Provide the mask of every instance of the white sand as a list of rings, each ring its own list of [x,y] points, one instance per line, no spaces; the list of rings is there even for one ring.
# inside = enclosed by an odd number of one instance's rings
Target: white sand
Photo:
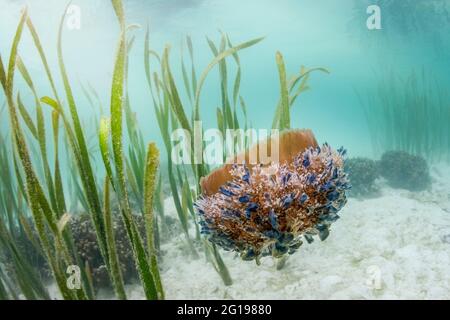
[[[434,180],[433,190],[417,193],[392,189],[383,184],[381,197],[365,200],[351,198],[341,212],[341,218],[333,225],[329,238],[323,242],[316,240],[311,246],[306,243],[290,258],[283,270],[277,271],[272,258],[264,258],[261,266],[235,258],[233,253],[221,252],[235,283],[228,287],[224,286],[212,266],[206,263],[203,257],[197,260],[184,257],[185,248],[181,236],[162,246],[166,254],[161,264],[163,281],[168,299],[379,299],[450,299],[450,170],[448,166],[440,165],[432,168]],[[129,286],[130,298],[141,298],[142,294],[138,288]],[[170,199],[166,205],[171,214],[175,214]]]

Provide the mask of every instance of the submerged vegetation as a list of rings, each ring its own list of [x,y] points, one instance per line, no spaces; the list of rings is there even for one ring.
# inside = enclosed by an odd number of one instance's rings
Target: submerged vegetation
[[[386,76],[378,77],[376,92],[370,92],[364,95],[359,95],[360,103],[364,110],[370,133],[373,147],[376,155],[390,150],[404,151],[416,155],[420,155],[430,160],[446,160],[450,159],[450,111],[450,95],[437,79],[423,71],[419,73],[414,72],[405,79],[392,72]]]
[[[131,212],[127,179],[125,175],[122,124],[126,53],[126,28],[121,1],[111,1],[122,29],[119,42],[111,88],[111,129],[106,125],[102,126],[99,133],[100,145],[107,174],[102,183],[93,168],[86,141],[86,135],[81,126],[76,102],[64,63],[62,52],[62,34],[64,15],[61,20],[58,39],[58,61],[68,106],[62,103],[37,33],[25,9],[19,23],[6,67],[0,58],[0,79],[7,101],[10,125],[11,150],[3,152],[13,155],[2,159],[2,167],[16,174],[14,179],[2,179],[1,187],[9,189],[8,198],[3,200],[2,217],[1,222],[2,248],[10,248],[5,254],[13,267],[8,268],[7,262],[1,264],[1,298],[15,298],[20,294],[29,299],[48,299],[49,295],[39,275],[34,270],[27,254],[15,246],[14,236],[28,237],[37,252],[42,252],[63,299],[89,299],[95,297],[91,266],[82,260],[76,249],[72,232],[66,227],[72,216],[66,210],[67,200],[61,174],[59,144],[61,139],[60,124],[64,127],[64,133],[75,162],[77,191],[81,196],[95,230],[97,243],[110,279],[118,298],[126,298],[112,224],[111,193],[115,193],[120,200],[116,204],[124,223],[130,242],[134,260],[147,299],[163,299],[164,295],[155,258],[155,249],[150,238],[154,238],[153,217],[151,206],[159,154],[155,146],[150,144],[147,155],[147,163],[141,170],[146,172],[142,177],[143,193],[146,209],[142,212],[147,230],[147,246],[143,241]],[[27,70],[18,53],[20,39],[25,28],[29,29],[44,67],[54,97],[39,97]],[[14,90],[14,79],[17,69],[21,74],[35,98],[36,110],[36,120],[34,120]],[[45,132],[46,126],[44,115],[47,110],[51,112],[54,155],[53,168],[51,169]],[[66,284],[68,266],[79,266],[81,277],[81,285],[71,289]],[[43,174],[29,151],[37,144]],[[8,273],[12,270],[21,273],[12,278]],[[113,157],[110,157],[110,138],[112,142]],[[7,150],[7,144],[2,144],[3,148]],[[104,124],[110,120],[101,120]],[[44,110],[44,105],[51,107]]]
[[[399,1],[385,0],[353,0],[353,15],[351,19],[351,26],[361,42],[366,47],[372,48],[374,44],[382,48],[391,48],[397,46],[410,46],[415,43],[414,47],[417,51],[417,40],[421,43],[423,48],[426,50],[431,48],[435,56],[447,59],[450,44],[446,36],[450,23],[449,15],[450,13],[450,3],[446,0],[403,0]],[[367,7],[371,5],[376,5],[380,7],[382,16],[381,20],[383,32],[373,32],[365,27],[368,15],[366,13]]]
[[[358,90],[360,102],[364,109],[376,157],[387,151],[394,150],[403,151],[424,157],[429,160],[438,161],[450,159],[450,97],[445,86],[448,81],[448,55],[450,48],[447,33],[450,23],[450,3],[446,0],[412,0],[396,1],[386,0],[364,1],[356,0],[352,2],[354,13],[349,24],[349,34],[356,35],[366,55],[383,67],[380,73],[375,75],[373,80],[375,89],[367,92]],[[370,15],[367,10],[370,5],[379,6],[381,15],[381,30],[371,30],[365,26]],[[423,66],[407,71],[410,66],[417,66],[419,62]]]
[[[96,299],[100,273],[104,282],[111,285],[117,298],[127,299],[125,284],[129,278],[130,262],[137,274],[147,299],[164,299],[163,281],[160,276],[158,262],[161,257],[159,248],[163,233],[169,230],[164,212],[163,185],[167,179],[187,247],[192,257],[197,257],[201,251],[220,275],[225,285],[232,284],[232,278],[216,246],[201,237],[199,223],[192,204],[200,193],[200,179],[211,171],[206,163],[187,166],[174,165],[171,160],[173,145],[169,135],[178,127],[193,133],[195,121],[201,120],[201,92],[209,73],[217,67],[220,77],[221,104],[217,111],[217,126],[223,134],[228,129],[249,128],[249,123],[246,103],[240,94],[241,68],[239,52],[260,42],[262,37],[236,45],[223,33],[218,44],[207,38],[208,44],[214,56],[211,62],[200,73],[195,69],[193,44],[189,36],[186,40],[190,64],[185,64],[185,56],[181,60],[182,81],[177,81],[171,70],[169,45],[159,54],[151,49],[148,29],[145,40],[144,63],[147,82],[168,160],[167,165],[159,169],[159,150],[154,143],[145,144],[130,102],[127,85],[128,69],[128,54],[135,39],[132,33],[135,25],[127,26],[121,0],[111,0],[120,28],[111,84],[109,117],[102,106],[101,118],[94,117],[97,138],[90,140],[79,113],[79,103],[64,62],[63,49],[63,27],[65,15],[60,20],[57,47],[59,72],[64,90],[59,92],[39,36],[26,10],[22,13],[12,44],[8,60],[4,61],[4,55],[0,55],[0,81],[6,100],[6,107],[2,114],[9,116],[9,132],[0,132],[0,299],[50,299],[49,285],[55,283],[62,299]],[[321,68],[309,69],[302,67],[297,75],[288,78],[281,53],[276,53],[280,84],[280,99],[273,119],[273,128],[284,130],[290,128],[290,111],[299,95],[308,89],[308,79],[313,71],[327,71]],[[29,32],[41,61],[50,94],[42,95],[36,87],[20,54],[20,42],[24,32]],[[95,90],[90,86],[82,86],[82,91],[91,105],[102,105]],[[72,288],[67,284],[73,266],[79,266],[81,284]],[[236,146],[242,150],[251,143],[236,136]],[[31,94],[34,101],[32,107],[22,100],[21,93]],[[17,76],[23,77],[26,88],[15,88]],[[100,157],[105,170],[97,170],[95,159]],[[87,231],[90,237],[84,247],[80,240]],[[92,145],[100,151],[98,157],[92,149]],[[129,260],[124,268],[124,253]],[[228,68],[230,59],[235,67]],[[64,142],[67,150],[59,148]],[[41,271],[35,268],[40,265],[44,266]],[[118,231],[117,220],[122,227]]]

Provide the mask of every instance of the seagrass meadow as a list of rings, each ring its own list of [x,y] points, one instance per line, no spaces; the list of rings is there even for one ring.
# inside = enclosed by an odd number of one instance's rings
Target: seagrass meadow
[[[444,0],[315,1],[311,0],[260,1],[182,0],[122,0],[26,1],[0,0],[0,300],[181,299],[450,299],[450,98],[448,93],[450,52],[449,21],[450,4]],[[264,162],[260,152],[252,164],[250,152],[263,150],[278,137],[279,161]]]

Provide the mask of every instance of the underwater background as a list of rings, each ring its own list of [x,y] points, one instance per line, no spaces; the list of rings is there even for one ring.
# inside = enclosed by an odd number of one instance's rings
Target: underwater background
[[[448,20],[445,1],[387,1],[383,8],[382,30],[367,30],[367,5],[378,3],[373,1],[323,1],[247,1],[243,3],[230,1],[125,1],[127,21],[144,26],[149,23],[152,48],[159,52],[168,42],[178,56],[185,36],[190,35],[196,47],[196,62],[201,66],[211,59],[211,54],[204,37],[217,38],[225,31],[234,43],[262,36],[266,37],[258,46],[242,53],[243,64],[241,94],[245,98],[255,127],[269,127],[279,94],[274,52],[279,49],[284,54],[288,71],[297,71],[301,65],[327,68],[331,74],[316,74],[311,77],[311,90],[303,95],[293,113],[293,126],[312,128],[320,141],[327,141],[334,145],[344,144],[352,155],[371,154],[370,136],[363,111],[355,91],[365,96],[374,93],[385,75],[391,73],[405,78],[414,72],[419,74],[425,69],[440,85],[448,83]],[[119,28],[114,22],[114,13],[108,1],[81,1],[72,3],[81,7],[81,29],[64,31],[64,53],[68,70],[78,82],[91,84],[100,95],[101,102],[106,103],[115,49]],[[2,40],[11,39],[22,8],[26,3],[44,44],[55,46],[60,16],[67,4],[59,1],[2,1],[1,22]],[[149,103],[150,95],[144,83],[145,79],[142,62],[143,41],[137,41],[130,55],[130,96],[146,137],[159,138],[158,128],[151,125],[156,120]],[[220,103],[220,96],[213,72],[202,97],[206,124],[215,118],[215,109]],[[39,58],[32,48],[31,36],[25,35],[21,47],[27,54],[22,58],[28,63],[30,75],[39,75]],[[55,62],[56,50],[48,50],[49,60]],[[136,38],[144,38],[144,27],[136,32]],[[2,52],[8,50],[9,42],[1,41]],[[92,112],[86,102],[80,106]]]
[[[153,253],[148,253],[157,294],[143,294],[133,262],[140,248],[125,238],[133,234],[118,217],[114,223],[117,245],[128,298],[164,298],[158,284],[160,280],[167,298],[368,298],[450,298],[450,182],[450,97],[447,89],[450,84],[450,0],[284,0],[280,1],[258,0],[123,0],[123,9],[127,24],[137,24],[126,31],[128,41],[133,40],[127,55],[126,92],[134,124],[126,128],[124,152],[126,160],[132,158],[130,149],[136,150],[138,161],[127,163],[127,174],[135,173],[130,195],[131,211],[146,211],[144,173],[146,146],[152,140],[160,151],[160,193],[155,197],[156,253],[161,275],[154,270]],[[253,128],[270,129],[280,98],[280,81],[275,52],[282,52],[288,78],[306,68],[325,68],[309,73],[306,87],[290,110],[290,128],[310,128],[320,145],[326,142],[335,149],[344,146],[347,151],[345,167],[353,188],[327,241],[305,245],[281,264],[264,257],[261,266],[240,259],[232,253],[204,245],[199,230],[194,203],[200,193],[197,175],[170,163],[146,74],[146,26],[149,30],[149,48],[161,54],[169,43],[171,69],[187,114],[193,111],[192,97],[184,89],[182,66],[191,72],[189,40],[194,48],[194,63],[198,77],[214,57],[209,39],[219,48],[227,35],[227,48],[260,37],[264,40],[239,51],[239,70],[231,55],[227,57],[229,99],[238,110],[240,121]],[[117,42],[123,31],[110,0],[73,0],[70,5],[80,9],[80,25],[70,28],[70,11],[62,25],[62,54],[85,137],[100,199],[104,194],[102,184],[108,168],[104,166],[98,139],[100,121],[110,110],[111,87],[117,56]],[[63,105],[67,103],[57,52],[58,27],[68,3],[58,0],[0,0],[0,52],[6,70],[10,50],[24,6],[38,34]],[[99,298],[124,297],[117,282],[112,291],[108,274],[114,274],[114,263],[102,263],[102,257],[86,258],[99,248],[90,248],[88,239],[96,237],[79,215],[92,209],[88,194],[76,172],[66,139],[59,139],[61,179],[65,189],[66,211],[56,204],[57,211],[71,212],[72,235],[90,249],[78,249],[80,255],[108,272],[93,271],[96,285],[106,292],[86,296]],[[86,298],[58,291],[53,277],[42,256],[21,264],[47,269],[37,276],[45,285],[20,283],[20,274],[7,273],[11,249],[3,239],[4,260],[0,264],[0,286],[5,288],[4,298]],[[20,59],[27,69],[39,98],[53,95],[32,34],[24,31],[18,49]],[[11,189],[0,185],[0,191],[14,195],[27,173],[14,166],[19,156],[11,157],[11,128],[6,94],[0,90],[0,138],[3,146],[4,174],[17,177]],[[215,66],[202,87],[201,113],[204,129],[217,128],[217,109],[223,108],[223,76]],[[17,94],[35,121],[35,97],[25,78],[17,70],[12,97],[17,100]],[[53,183],[57,181],[52,161],[56,151],[51,128],[52,114],[43,106],[47,129],[44,133]],[[14,217],[14,208],[4,196],[0,214],[13,240],[13,229],[23,224],[23,220]],[[113,209],[113,216],[119,217],[127,187],[121,185],[119,168],[112,179],[112,189],[126,189],[111,197],[121,209]],[[41,166],[38,144],[30,143],[30,154],[42,185],[48,178]],[[373,13],[366,10],[376,4],[381,10],[381,29],[368,29],[367,21]],[[240,71],[239,95],[245,103],[245,120],[242,106],[233,95],[234,77]],[[25,217],[32,216],[26,206],[33,201],[17,200]],[[50,202],[54,191],[43,189]],[[141,231],[144,244],[151,233]],[[21,122],[24,130],[30,126],[25,117]],[[139,230],[145,223],[138,219],[134,222]],[[59,248],[48,249],[57,257]],[[169,165],[174,172],[166,173]]]

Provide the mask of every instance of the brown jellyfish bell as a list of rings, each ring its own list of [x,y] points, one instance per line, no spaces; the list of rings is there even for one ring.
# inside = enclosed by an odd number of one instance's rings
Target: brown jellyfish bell
[[[220,187],[233,179],[231,172],[233,164],[245,164],[251,171],[254,166],[260,164],[266,166],[270,164],[264,159],[260,158],[260,150],[266,149],[268,154],[273,154],[272,149],[278,147],[278,161],[280,164],[292,162],[297,155],[302,152],[311,147],[317,147],[318,145],[313,133],[310,129],[294,129],[285,131],[280,134],[259,142],[247,150],[230,159],[221,167],[213,171],[208,175],[200,180],[201,189],[203,194],[207,196],[217,193]]]

